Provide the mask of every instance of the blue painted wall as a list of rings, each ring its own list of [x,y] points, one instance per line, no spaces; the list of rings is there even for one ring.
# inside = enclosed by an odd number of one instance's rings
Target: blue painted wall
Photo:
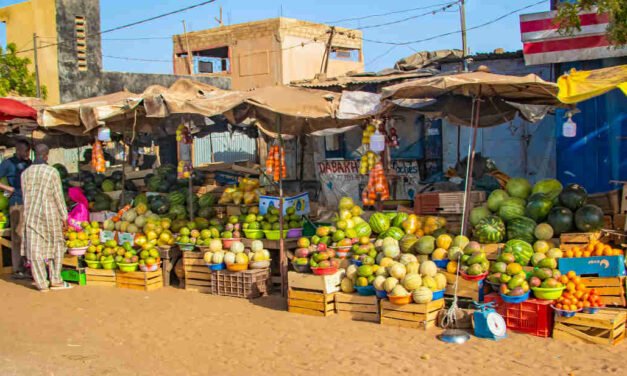
[[[578,183],[584,185],[590,193],[604,192],[618,187],[609,183],[611,180],[627,180],[627,98],[617,89],[609,93],[578,104],[577,108],[582,112],[573,116],[573,120],[577,125],[577,135],[573,138],[566,138],[562,136],[562,127],[564,111],[557,111],[556,137],[557,141],[557,178],[564,183]],[[566,73],[572,68],[579,70],[589,70],[618,65],[627,64],[627,57],[619,58],[595,60],[559,64],[556,68],[559,75]]]

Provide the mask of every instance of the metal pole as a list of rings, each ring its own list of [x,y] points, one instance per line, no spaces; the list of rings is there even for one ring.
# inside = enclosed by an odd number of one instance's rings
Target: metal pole
[[[469,216],[472,206],[470,202],[472,189],[474,161],[477,137],[480,115],[481,92],[481,88],[479,88],[479,94],[473,101],[475,106],[474,119],[472,126],[472,141],[471,152],[467,162],[468,164],[468,174],[464,202],[464,210],[462,228],[461,234],[465,235],[468,228]]]
[[[463,71],[466,72],[468,71],[468,66],[467,57],[468,53],[467,40],[466,25],[465,4],[465,0],[460,0],[460,17],[461,25],[462,47],[462,53]]]
[[[193,76],[194,75],[192,54],[190,48],[189,41],[186,29],[186,25],[185,20],[182,20],[183,27],[186,44],[187,56],[188,64],[189,74]]]
[[[287,297],[287,261],[285,249],[285,244],[283,236],[284,223],[283,206],[283,189],[282,166],[284,162],[281,158],[283,153],[279,152],[279,167],[281,170],[279,173],[279,220],[280,232],[279,243],[280,259],[279,266],[280,264],[281,287],[281,293],[283,297]],[[281,135],[281,120],[280,116],[277,116],[277,135],[280,147],[283,147],[283,141]]]
[[[38,38],[36,33],[33,33],[33,45],[34,61],[34,65],[36,84],[36,96],[41,99],[41,92],[40,81],[38,65],[38,55],[37,48],[38,50],[37,42],[37,38]]]

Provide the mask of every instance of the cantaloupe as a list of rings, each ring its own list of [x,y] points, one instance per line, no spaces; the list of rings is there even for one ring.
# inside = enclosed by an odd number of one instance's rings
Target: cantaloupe
[[[425,287],[420,287],[413,291],[412,296],[413,301],[418,304],[425,304],[430,302],[433,298],[433,294],[431,290],[429,288]]]

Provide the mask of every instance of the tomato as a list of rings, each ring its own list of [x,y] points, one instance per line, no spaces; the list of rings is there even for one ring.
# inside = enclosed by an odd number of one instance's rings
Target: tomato
[[[588,291],[590,295],[597,295],[597,292],[595,288],[592,288]]]

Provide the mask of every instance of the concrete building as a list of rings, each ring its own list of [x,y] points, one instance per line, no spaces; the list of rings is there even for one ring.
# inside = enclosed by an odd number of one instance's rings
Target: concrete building
[[[341,28],[332,28],[327,25],[281,17],[277,18],[220,27],[173,36],[174,52],[174,74],[196,74],[202,77],[230,77],[232,89],[245,90],[271,85],[288,84],[292,81],[314,78],[321,70],[327,44],[331,41],[327,77],[341,76],[351,71],[363,73],[362,32]]]
[[[102,62],[100,28],[100,0],[29,0],[11,6],[0,8],[0,21],[6,24],[7,42],[17,44],[21,57],[28,57],[33,63],[29,68],[34,71],[34,47],[33,36],[37,35],[37,52],[39,76],[41,84],[46,86],[48,94],[46,102],[52,105],[105,94],[125,89],[134,92],[141,92],[148,86],[156,84],[168,86],[180,77],[164,74],[145,74],[103,71]],[[220,77],[199,77],[200,80],[225,89],[229,88],[229,81]]]

